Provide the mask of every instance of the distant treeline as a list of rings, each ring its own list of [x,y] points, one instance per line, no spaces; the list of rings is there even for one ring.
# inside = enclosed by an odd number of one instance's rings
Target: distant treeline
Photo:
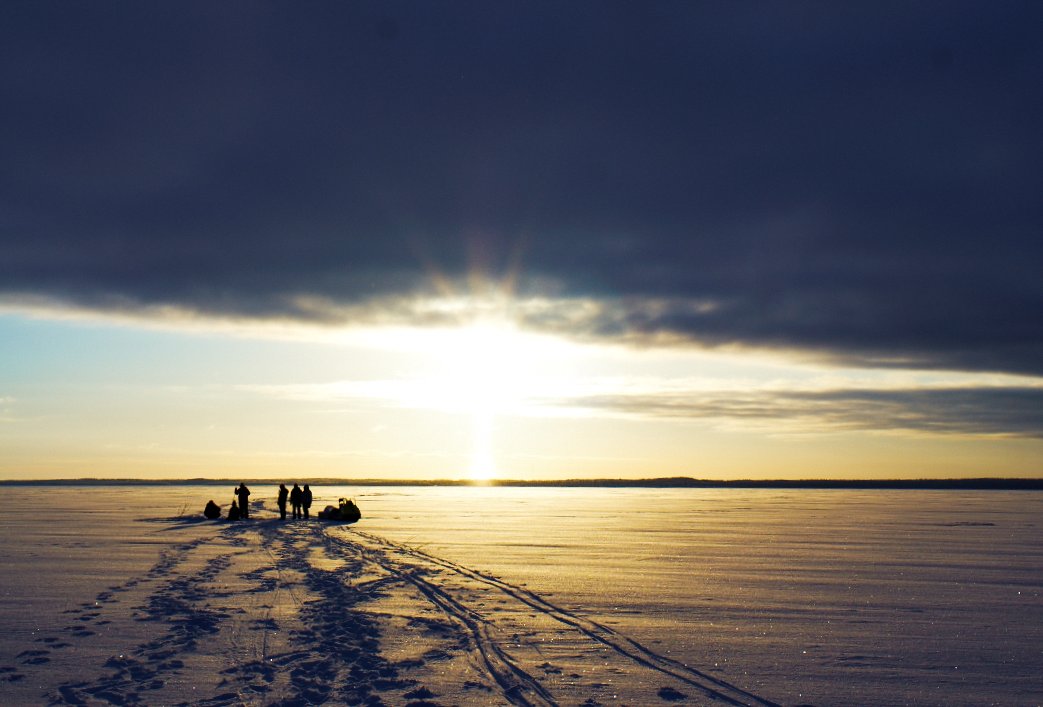
[[[1043,478],[987,478],[863,480],[842,479],[708,480],[685,477],[667,477],[642,479],[495,480],[480,482],[465,480],[412,480],[390,479],[306,478],[288,480],[319,486],[467,486],[581,488],[667,488],[812,489],[879,489],[944,490],[1043,490]],[[243,481],[249,485],[261,486],[278,484],[281,479],[215,479],[201,478],[179,479],[119,479],[82,478],[78,479],[0,480],[0,485],[11,486],[180,486],[189,485],[212,486],[234,486]]]
[[[493,482],[499,486],[595,487],[680,488],[731,488],[802,489],[911,489],[928,490],[932,489],[957,490],[1043,490],[1043,478],[908,479],[882,480],[833,480],[829,479],[769,480],[705,480],[686,477],[661,478],[630,480],[599,479],[595,480],[531,481],[509,481]]]

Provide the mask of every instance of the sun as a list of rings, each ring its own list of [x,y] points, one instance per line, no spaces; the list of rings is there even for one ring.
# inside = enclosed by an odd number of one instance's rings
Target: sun
[[[562,359],[555,343],[547,338],[527,333],[506,321],[482,321],[464,326],[443,330],[428,340],[429,351],[436,363],[433,371],[434,389],[442,400],[443,408],[469,416],[471,425],[471,444],[469,476],[474,481],[486,481],[496,477],[500,471],[495,444],[497,431],[509,417],[527,414],[535,397],[545,393],[552,378],[552,370]]]
[[[524,384],[534,373],[528,354],[531,348],[525,336],[507,325],[475,324],[446,332],[444,340],[437,353],[441,368],[440,375],[451,385],[456,404],[473,413],[500,414],[513,411],[525,398]]]
[[[471,449],[469,469],[470,479],[477,481],[487,481],[497,476],[494,438],[497,418],[517,411],[525,399],[524,382],[532,377],[530,361],[526,359],[524,339],[515,329],[503,324],[479,323],[446,332],[436,354],[441,369],[436,375],[443,381],[449,406],[471,416]]]
[[[475,481],[486,481],[515,471],[507,461],[504,445],[513,425],[519,418],[555,414],[555,401],[567,397],[574,386],[578,362],[587,360],[581,347],[560,337],[527,331],[505,314],[489,313],[490,307],[460,306],[452,311],[462,323],[438,327],[383,327],[366,332],[363,342],[374,349],[408,354],[409,365],[394,379],[349,388],[367,396],[393,401],[395,405],[407,409],[437,411],[458,418],[470,440],[464,461],[460,473]],[[483,314],[470,316],[475,307]]]

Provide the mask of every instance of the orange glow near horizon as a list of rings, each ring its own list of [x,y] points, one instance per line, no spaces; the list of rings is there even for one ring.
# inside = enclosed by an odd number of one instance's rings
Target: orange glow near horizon
[[[376,325],[270,331],[193,327],[96,319],[54,320],[39,316],[0,315],[0,331],[6,347],[0,365],[0,478],[252,478],[521,479],[693,477],[712,479],[1038,476],[1043,440],[1000,409],[928,405],[937,391],[956,390],[990,401],[990,391],[1043,389],[1043,378],[996,374],[845,367],[776,352],[659,347],[637,348],[608,343],[582,342],[522,328],[511,315],[525,305],[499,295],[489,300],[424,301],[425,311],[451,311],[443,326]]]

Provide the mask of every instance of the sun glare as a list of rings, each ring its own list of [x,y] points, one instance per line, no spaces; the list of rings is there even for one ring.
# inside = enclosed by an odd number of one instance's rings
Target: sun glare
[[[455,329],[442,330],[428,342],[436,368],[432,372],[436,389],[441,391],[444,407],[471,416],[472,444],[469,471],[470,477],[477,481],[489,480],[497,475],[498,467],[495,449],[495,436],[497,424],[504,416],[522,414],[532,394],[545,386],[551,362],[560,363],[561,358],[552,351],[553,343],[543,338],[524,333],[509,324],[482,322]]]
[[[409,409],[438,411],[456,416],[471,434],[467,460],[461,464],[461,472],[480,482],[511,471],[509,464],[498,455],[496,438],[510,428],[511,418],[547,414],[547,402],[565,398],[574,386],[576,362],[590,358],[581,346],[557,337],[525,331],[513,323],[509,317],[476,306],[477,314],[462,308],[459,319],[470,320],[457,326],[431,327],[376,327],[341,334],[343,343],[355,343],[372,350],[402,354],[407,367],[399,369],[393,378],[373,381],[352,381],[341,384],[333,391],[336,395],[369,397],[393,401],[398,406]]]
[[[476,324],[458,330],[446,332],[445,339],[437,352],[441,370],[437,374],[446,384],[448,395],[452,397],[451,405],[470,414],[472,421],[472,446],[469,472],[472,480],[486,481],[496,476],[496,463],[494,449],[494,432],[496,416],[515,411],[522,404],[524,391],[521,387],[531,374],[521,337],[513,329],[503,326]]]
[[[471,479],[477,481],[488,481],[496,476],[496,466],[493,451],[493,418],[492,414],[475,413],[473,417],[472,430],[472,447],[470,469]]]
[[[440,374],[454,388],[453,395],[460,406],[473,413],[505,413],[521,403],[524,391],[519,386],[531,373],[522,340],[515,331],[502,327],[476,325],[447,333],[447,339],[437,352],[442,370]]]

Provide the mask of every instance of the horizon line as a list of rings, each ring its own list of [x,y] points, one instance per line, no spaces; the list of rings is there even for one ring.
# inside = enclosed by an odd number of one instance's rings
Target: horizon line
[[[894,478],[890,479],[701,479],[685,476],[628,479],[621,478],[537,479],[493,479],[487,480],[453,479],[393,479],[369,478],[315,477],[297,479],[293,482],[319,486],[436,486],[459,487],[658,488],[727,488],[862,489],[1043,490],[1043,477]],[[278,478],[201,477],[169,479],[80,477],[74,478],[24,479],[0,479],[1,486],[113,485],[136,486],[219,485],[245,483],[262,486],[284,483]]]

